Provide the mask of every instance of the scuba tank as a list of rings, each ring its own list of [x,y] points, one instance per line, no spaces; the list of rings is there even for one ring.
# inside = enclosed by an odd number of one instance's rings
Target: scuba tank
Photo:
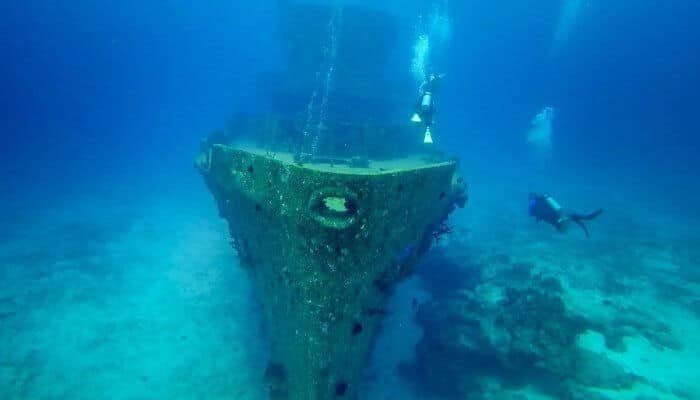
[[[432,94],[430,91],[426,91],[423,95],[421,102],[421,107],[424,111],[429,110],[432,106]]]
[[[431,91],[425,91],[421,100],[421,110],[423,113],[432,114],[433,108],[433,99]],[[430,126],[432,120],[432,116],[426,120],[428,125],[425,130],[424,141],[425,144],[432,144],[433,142]]]
[[[562,207],[558,202],[548,195],[545,195],[545,200],[548,206],[556,213],[558,217],[554,225],[557,229],[561,232],[565,231],[568,227],[569,219],[563,214]]]
[[[561,205],[559,205],[559,203],[551,197],[547,195],[545,195],[545,198],[547,203],[551,208],[557,212],[560,212],[562,209]]]

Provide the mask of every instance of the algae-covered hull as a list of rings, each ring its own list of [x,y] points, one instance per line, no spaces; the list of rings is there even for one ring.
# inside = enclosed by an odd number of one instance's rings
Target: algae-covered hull
[[[352,168],[328,165],[299,165],[283,154],[272,154],[220,145],[204,148],[196,163],[217,202],[221,216],[227,220],[234,245],[243,264],[250,270],[263,305],[270,346],[270,362],[265,373],[271,399],[314,400],[357,398],[357,382],[385,310],[386,299],[397,282],[411,274],[419,258],[430,246],[436,228],[458,204],[462,206],[466,198],[464,185],[457,175],[455,162],[426,163],[415,160],[401,160],[397,162],[373,163],[369,168]]]

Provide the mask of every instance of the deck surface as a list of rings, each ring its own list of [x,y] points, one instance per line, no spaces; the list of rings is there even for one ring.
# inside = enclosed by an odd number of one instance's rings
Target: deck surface
[[[412,155],[401,158],[382,160],[370,160],[368,167],[356,167],[345,164],[317,163],[309,163],[299,164],[295,162],[293,154],[286,152],[269,152],[268,150],[248,145],[234,145],[233,148],[253,154],[271,158],[287,164],[291,164],[318,171],[343,174],[364,175],[376,175],[389,174],[429,168],[442,167],[454,163],[454,161],[431,162],[425,159],[425,156],[419,155]]]

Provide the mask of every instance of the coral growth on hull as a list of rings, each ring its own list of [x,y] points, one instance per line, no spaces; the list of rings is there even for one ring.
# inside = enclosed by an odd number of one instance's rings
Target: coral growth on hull
[[[204,147],[197,164],[217,202],[221,216],[228,221],[234,246],[253,278],[264,310],[270,345],[270,362],[265,374],[270,391],[270,398],[276,400],[319,400],[357,397],[357,383],[382,317],[386,314],[385,303],[395,284],[412,273],[418,261],[432,243],[434,230],[456,206],[463,206],[466,200],[464,183],[456,174],[457,165],[453,162],[429,163],[406,160],[379,168],[365,167],[346,167],[323,164],[300,164],[290,155],[243,150],[221,145]]]

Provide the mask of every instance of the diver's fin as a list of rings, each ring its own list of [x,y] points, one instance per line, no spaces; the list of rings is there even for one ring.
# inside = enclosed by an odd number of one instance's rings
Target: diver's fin
[[[599,215],[603,213],[603,208],[596,210],[591,213],[587,215],[584,215],[582,219],[585,221],[589,221],[593,219],[593,218],[597,218]]]
[[[601,214],[603,210],[599,209],[589,214],[570,214],[569,217],[574,220],[583,221],[588,221],[593,219],[597,217]]]
[[[585,233],[586,237],[589,238],[590,236],[589,232],[586,226],[585,225],[580,219],[572,218],[572,222],[573,221],[582,228],[582,229]]]
[[[599,216],[603,211],[602,209],[598,209],[592,213],[584,215],[575,215],[576,219],[583,221],[588,221],[593,219]]]
[[[586,234],[587,238],[592,236],[588,232],[588,228],[584,225],[582,221],[589,221],[595,218],[600,215],[604,210],[600,209],[588,214],[583,215],[579,214],[570,214],[569,217],[572,221],[576,222],[576,225],[580,226]]]
[[[593,219],[597,217],[602,213],[603,209],[598,209],[592,213],[583,215],[577,214],[570,214],[568,217],[583,229],[585,233],[587,238],[590,237],[589,232],[585,225],[582,221],[588,221]]]
[[[431,131],[429,126],[425,132],[424,139],[424,143],[427,144],[432,144],[433,142]]]

